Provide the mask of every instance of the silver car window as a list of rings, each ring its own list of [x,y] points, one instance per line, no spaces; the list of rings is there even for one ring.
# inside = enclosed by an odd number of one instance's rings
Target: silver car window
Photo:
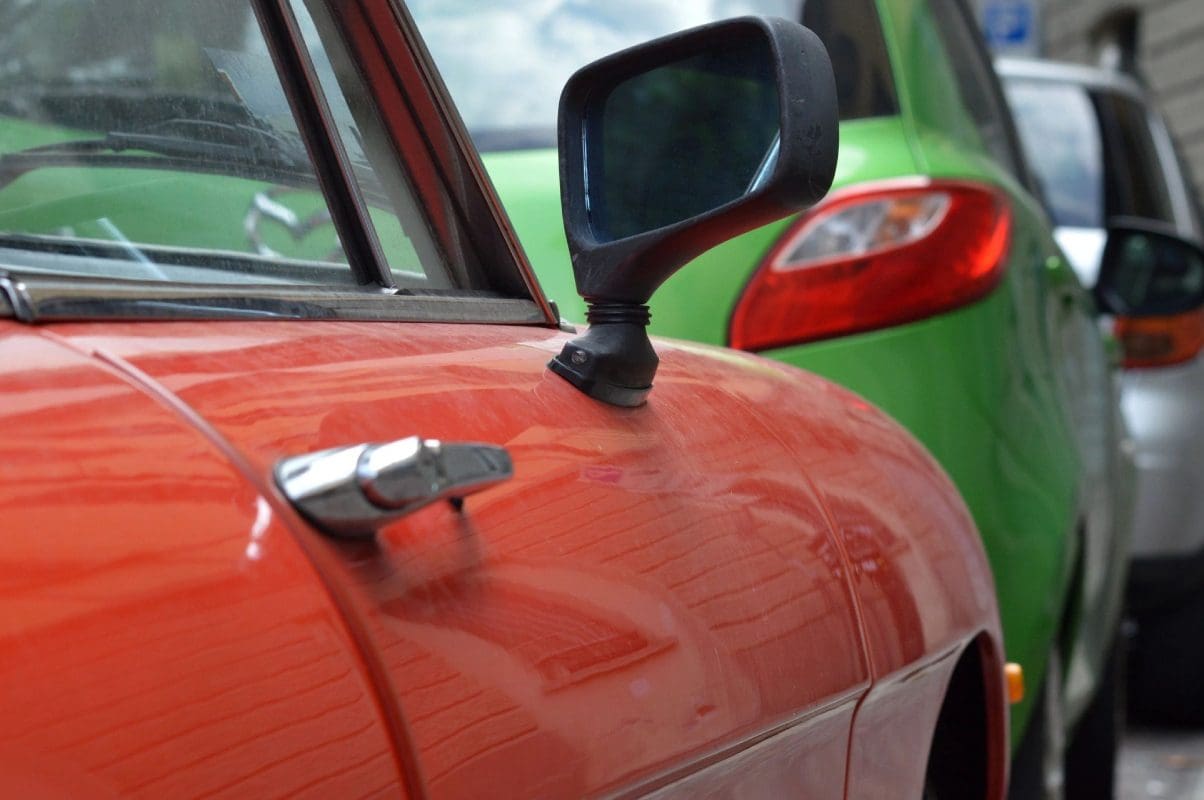
[[[1099,124],[1091,101],[1085,89],[1076,85],[1018,79],[1009,79],[1004,86],[1017,122],[1017,127],[1027,161],[1036,174],[1055,224],[1060,226],[1102,228],[1104,224],[1103,148]]]

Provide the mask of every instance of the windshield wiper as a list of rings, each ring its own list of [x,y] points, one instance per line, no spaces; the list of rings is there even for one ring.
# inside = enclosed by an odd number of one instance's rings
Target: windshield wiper
[[[98,138],[51,143],[0,155],[0,191],[30,171],[58,167],[80,167],[125,168],[193,172],[269,182],[300,188],[319,190],[319,183],[306,151],[300,143],[270,128],[246,124],[184,119],[164,121],[142,131],[115,131]],[[388,197],[369,164],[356,161],[351,164],[366,201],[378,207],[390,207]],[[150,157],[136,152],[155,154]]]
[[[0,190],[31,171],[43,168],[85,166],[188,171],[316,187],[317,179],[303,149],[295,147],[275,131],[248,125],[194,120],[169,120],[146,130],[130,132],[115,131],[98,138],[65,141],[0,155]],[[138,155],[134,152],[151,153],[155,156]]]

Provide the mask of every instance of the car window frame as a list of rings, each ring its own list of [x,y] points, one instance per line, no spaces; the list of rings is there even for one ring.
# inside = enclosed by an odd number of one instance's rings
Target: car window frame
[[[0,264],[0,314],[26,322],[104,319],[332,319],[368,321],[434,321],[557,326],[560,319],[542,291],[442,82],[401,0],[303,0],[307,5],[318,3],[336,21],[342,40],[372,99],[393,154],[408,177],[423,218],[459,288],[447,290],[397,289],[378,243],[305,40],[287,0],[249,0],[314,167],[320,189],[360,286],[184,283],[26,274]]]
[[[1154,105],[1143,97],[1149,127],[1171,199],[1176,225],[1181,234],[1198,242],[1204,242],[1204,210],[1179,148],[1164,119]]]
[[[1105,218],[1121,216],[1142,219],[1174,226],[1177,222],[1173,193],[1151,121],[1148,106],[1140,96],[1106,87],[1092,87],[1088,89],[1098,120],[1103,146]],[[1118,193],[1124,188],[1129,205],[1136,204],[1131,186],[1140,187],[1150,195],[1149,201],[1164,208],[1151,210],[1117,205]],[[1125,130],[1134,131],[1145,147],[1132,147]],[[1130,163],[1134,158],[1143,162],[1131,167]],[[1128,181],[1130,173],[1140,179]],[[1158,216],[1157,211],[1165,211],[1165,216]]]

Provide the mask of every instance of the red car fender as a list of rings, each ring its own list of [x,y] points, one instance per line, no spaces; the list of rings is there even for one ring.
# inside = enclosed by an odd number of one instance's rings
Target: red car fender
[[[990,578],[962,504],[938,468],[906,434],[863,402],[817,378],[726,351],[663,343],[657,389],[647,409],[617,410],[591,402],[542,369],[565,335],[538,329],[271,322],[239,325],[239,336],[222,341],[220,322],[61,327],[81,349],[95,349],[194,408],[219,438],[241,453],[266,492],[275,460],[315,449],[414,434],[507,444],[516,460],[517,480],[468,501],[467,529],[444,509],[431,509],[388,529],[376,550],[335,545],[299,524],[298,536],[316,547],[328,581],[343,587],[368,633],[376,667],[403,705],[425,791],[436,797],[468,797],[501,780],[518,796],[541,785],[558,795],[656,789],[713,764],[719,770],[759,743],[783,743],[800,722],[850,724],[839,685],[863,695],[872,669],[874,685],[858,712],[858,724],[923,706],[934,717],[958,654],[979,637],[999,641]],[[700,599],[726,597],[723,605],[684,606],[669,572],[633,594],[641,548],[626,553],[621,546],[646,519],[692,519],[677,497],[712,508],[696,522],[737,513],[747,531],[723,521],[720,547],[737,549],[803,522],[812,532],[798,539],[776,537],[759,573],[743,567],[706,579]],[[780,645],[758,644],[753,661],[714,661],[703,653],[729,651],[736,640],[714,639],[725,606],[750,612],[752,642],[774,630],[763,588],[822,564],[844,583],[858,645],[820,645],[820,628],[780,629]],[[578,618],[574,631],[634,628],[641,645],[627,658],[593,640],[563,681],[530,660],[519,640],[493,640],[508,625],[530,630],[542,607],[560,619]],[[634,685],[668,688],[655,665],[693,653],[675,669],[683,694],[659,690],[626,711],[632,721],[644,714],[669,738],[630,738],[615,698],[605,674]],[[922,781],[927,739],[920,735],[884,763],[901,764],[893,780]],[[495,712],[556,736],[489,740]],[[828,770],[808,769],[818,795],[843,790],[842,757],[824,754]],[[687,735],[668,721],[688,707],[692,672],[705,699],[692,713],[708,723]],[[849,755],[853,782],[879,783],[871,763],[861,764],[862,739],[855,730]],[[674,608],[673,647],[658,647],[652,608]],[[482,702],[480,719],[461,731],[438,709]],[[522,689],[532,674],[572,703],[561,713],[552,697]],[[533,754],[546,754],[559,748],[559,773],[531,774]],[[530,521],[541,503],[547,510],[540,525],[567,528],[557,537]],[[466,571],[464,542],[479,540],[481,549]],[[667,542],[695,542],[698,534],[678,527]],[[426,688],[437,673],[442,691],[459,686],[441,701]],[[481,668],[506,653],[514,669]],[[822,657],[809,667],[798,659],[808,652]],[[586,745],[617,736],[602,752]],[[639,755],[616,745],[624,740],[643,748]],[[594,523],[573,527],[573,511]],[[569,664],[558,649],[547,663]],[[583,595],[566,606],[572,585]],[[827,696],[839,705],[807,705]],[[832,672],[841,651],[847,667]],[[834,718],[820,712],[844,706]]]
[[[358,796],[375,791],[403,795],[402,772],[389,730],[387,708],[360,658],[351,632],[312,566],[278,516],[221,452],[170,409],[143,393],[120,373],[16,323],[0,322],[0,584],[0,714],[4,721],[0,754],[0,784],[7,795],[33,798],[195,796],[222,791],[258,797]]]
[[[1007,702],[1003,646],[992,575],[969,511],[944,471],[918,442],[889,417],[851,392],[794,368],[774,363],[784,378],[778,390],[787,396],[761,397],[759,406],[772,410],[778,430],[814,483],[844,550],[858,602],[874,683],[858,710],[851,747],[849,797],[884,796],[901,786],[922,785],[930,741],[925,737],[899,737],[900,729],[932,730],[956,666],[965,658],[981,676],[983,741],[988,751],[987,784],[990,797],[1004,796],[1008,763]],[[788,396],[805,397],[807,401],[791,403]]]

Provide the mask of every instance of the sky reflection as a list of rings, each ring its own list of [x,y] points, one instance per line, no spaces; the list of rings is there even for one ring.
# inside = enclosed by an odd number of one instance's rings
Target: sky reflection
[[[670,33],[725,18],[753,14],[799,18],[802,0],[698,0],[687,3],[670,0],[513,0],[502,7],[473,0],[410,0],[409,6],[467,124],[482,147],[488,148],[489,134],[528,128],[550,134],[555,131],[558,99],[565,82],[576,69],[607,54]]]

